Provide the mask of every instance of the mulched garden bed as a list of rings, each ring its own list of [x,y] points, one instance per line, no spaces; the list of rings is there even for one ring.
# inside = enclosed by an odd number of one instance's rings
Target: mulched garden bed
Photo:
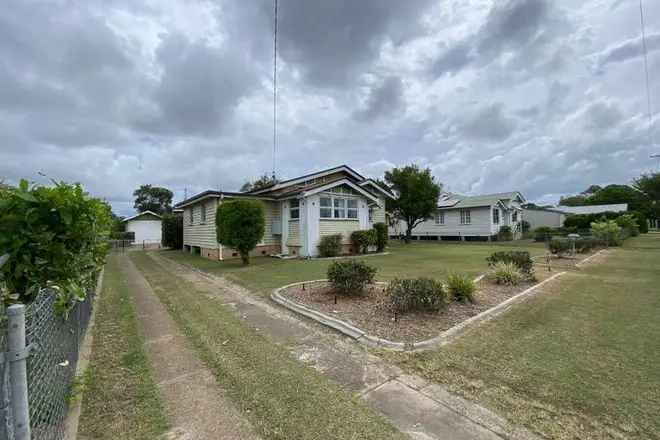
[[[555,255],[550,255],[549,262],[547,256],[547,255],[533,257],[533,259],[538,266],[542,266],[536,270],[547,270],[548,261],[553,270],[575,269],[578,263],[600,251],[600,248],[587,253],[579,254],[572,256],[564,256],[560,257]]]
[[[337,304],[334,303],[335,293],[326,282],[306,283],[304,291],[302,285],[297,285],[282,291],[281,294],[292,300],[325,314],[347,322],[372,335],[395,342],[413,343],[429,339],[469,318],[495,306],[554,274],[538,268],[537,281],[523,283],[517,286],[498,285],[485,278],[477,284],[476,304],[468,304],[453,302],[444,310],[437,313],[421,312],[412,312],[400,315],[395,322],[393,313],[389,310],[385,284],[372,285],[361,295],[342,296],[337,294]]]

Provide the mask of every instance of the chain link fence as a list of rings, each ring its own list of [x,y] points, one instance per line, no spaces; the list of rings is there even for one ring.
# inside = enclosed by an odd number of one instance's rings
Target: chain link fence
[[[90,320],[95,293],[94,289],[90,289],[84,301],[78,302],[66,315],[58,314],[54,309],[55,295],[49,290],[41,290],[34,301],[25,307],[25,343],[28,348],[28,355],[26,359],[27,375],[27,387],[31,436],[31,440],[60,440],[64,438],[66,430],[66,420],[71,399],[75,397],[75,376],[79,353]],[[7,372],[10,356],[5,355],[5,361],[1,363],[3,408],[3,422],[0,428],[0,440],[15,440],[14,431],[12,427],[15,423],[11,408],[11,394],[13,377]],[[6,309],[3,309],[0,319],[5,326],[0,330],[0,341],[3,353],[7,352]]]

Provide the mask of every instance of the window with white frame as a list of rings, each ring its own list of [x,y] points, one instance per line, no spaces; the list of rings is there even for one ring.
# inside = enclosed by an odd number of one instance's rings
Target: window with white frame
[[[518,213],[517,211],[513,211],[512,216],[512,222],[517,222],[518,220]]]
[[[464,209],[460,210],[460,223],[463,225],[467,225],[471,223],[471,213],[469,209]]]
[[[330,197],[321,197],[320,200],[320,218],[332,218],[332,198]]]
[[[325,219],[358,219],[358,200],[353,198],[333,197],[324,196],[320,198],[320,218]]]
[[[203,202],[200,206],[200,216],[201,220],[200,221],[202,224],[206,222],[206,206]]]
[[[356,199],[347,199],[347,218],[352,219],[357,219],[358,217],[358,200]]]
[[[300,201],[297,199],[292,199],[289,204],[290,210],[290,219],[299,219],[300,213]]]
[[[435,221],[436,225],[444,225],[445,223],[445,213],[441,211],[440,212],[436,212],[435,217]]]
[[[494,208],[496,209],[493,209],[493,223],[495,224],[499,224],[500,220],[500,212],[498,208]]]

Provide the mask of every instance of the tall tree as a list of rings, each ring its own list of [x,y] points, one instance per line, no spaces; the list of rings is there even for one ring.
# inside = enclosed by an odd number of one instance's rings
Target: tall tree
[[[435,182],[430,169],[421,170],[417,165],[411,165],[400,168],[395,168],[385,173],[385,179],[388,185],[398,196],[391,204],[393,215],[406,222],[406,233],[405,242],[409,243],[414,228],[424,221],[433,216],[437,209],[437,204],[442,185]]]
[[[644,194],[649,199],[651,207],[648,215],[660,220],[660,173],[653,173],[651,174],[644,174],[637,179],[634,180],[633,187],[638,191]]]
[[[172,211],[172,202],[173,194],[169,189],[161,187],[157,187],[150,185],[143,185],[134,191],[133,195],[135,196],[134,208],[139,212],[151,211],[161,215],[169,213]]]
[[[583,195],[577,195],[573,196],[561,197],[559,201],[559,205],[562,206],[581,206],[587,204],[587,197]]]
[[[269,176],[268,174],[264,174],[258,178],[254,181],[249,181],[243,184],[240,190],[241,192],[245,192],[259,189],[278,183],[278,179],[274,176]]]

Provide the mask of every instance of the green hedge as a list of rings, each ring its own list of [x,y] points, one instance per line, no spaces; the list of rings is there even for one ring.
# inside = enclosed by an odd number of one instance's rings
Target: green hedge
[[[330,283],[337,292],[344,294],[352,294],[361,293],[367,285],[373,283],[377,269],[365,263],[365,262],[352,259],[335,261],[328,267],[327,273],[327,277]]]
[[[334,234],[332,235],[322,236],[318,245],[319,253],[320,257],[335,257],[341,254],[342,248],[342,240],[343,238],[341,234]]]
[[[110,206],[103,201],[90,197],[79,184],[72,185],[62,182],[50,187],[35,185],[31,186],[23,179],[17,187],[0,187],[0,255],[7,253],[11,256],[1,270],[4,279],[3,300],[7,302],[30,302],[41,288],[52,287],[57,296],[56,307],[63,311],[73,306],[76,300],[82,300],[87,290],[92,287],[96,273],[104,263],[108,248],[108,240],[112,223]]]
[[[168,247],[172,249],[182,249],[183,245],[183,216],[175,214],[167,214],[162,217],[162,243],[164,247]]]

